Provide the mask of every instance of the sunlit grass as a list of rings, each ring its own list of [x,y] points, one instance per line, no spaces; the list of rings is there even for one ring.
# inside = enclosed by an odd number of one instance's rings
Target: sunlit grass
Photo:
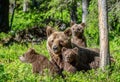
[[[19,56],[23,54],[25,52],[30,48],[32,47],[33,48],[39,53],[44,55],[50,59],[50,57],[46,47],[46,41],[44,41],[39,44],[33,44],[35,45],[28,44],[28,46],[27,46],[23,44],[19,44],[13,43],[15,44],[5,47],[7,46],[0,46],[0,82],[40,82],[38,81],[43,82],[119,82],[120,80],[120,55],[119,57],[120,53],[118,51],[113,53],[112,56],[115,58],[116,62],[116,63],[112,65],[113,70],[112,71],[108,78],[108,76],[107,73],[104,73],[99,70],[98,71],[92,70],[86,73],[78,72],[75,74],[73,74],[65,73],[66,77],[67,78],[63,79],[60,77],[56,77],[54,78],[48,75],[42,76],[38,74],[36,75],[32,73],[32,68],[31,64],[23,63],[19,60]],[[111,51],[114,50],[118,49],[118,43],[111,41]]]

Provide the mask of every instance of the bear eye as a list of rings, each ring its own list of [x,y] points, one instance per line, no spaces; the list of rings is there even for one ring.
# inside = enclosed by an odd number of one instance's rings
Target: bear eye
[[[73,30],[75,30],[74,27]]]
[[[62,39],[61,41],[60,39],[60,43],[63,43]]]
[[[65,42],[61,40],[59,41],[61,45],[62,44]]]
[[[51,40],[52,43],[54,40]]]
[[[80,28],[76,29],[79,31],[80,31]]]

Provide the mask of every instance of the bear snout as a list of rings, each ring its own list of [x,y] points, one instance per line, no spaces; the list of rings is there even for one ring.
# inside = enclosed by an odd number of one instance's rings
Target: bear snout
[[[60,51],[58,46],[53,46],[53,51],[56,53]]]
[[[53,50],[58,50],[58,47],[57,46],[53,46]]]
[[[26,61],[24,57],[22,56],[20,56],[19,59],[20,61],[25,62]]]
[[[53,50],[56,51],[58,51],[59,48],[57,46],[53,46]]]

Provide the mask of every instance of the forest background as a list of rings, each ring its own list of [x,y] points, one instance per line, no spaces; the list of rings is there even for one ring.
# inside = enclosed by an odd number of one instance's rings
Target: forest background
[[[47,82],[55,81],[60,82],[64,82],[65,80],[60,77],[58,77],[54,79],[51,77],[47,75],[43,77],[44,76],[36,75],[32,74],[31,67],[32,66],[28,64],[24,64],[19,61],[18,57],[24,53],[27,49],[31,47],[31,42],[35,42],[34,45],[33,45],[37,52],[44,54],[49,58],[50,58],[48,52],[46,48],[46,38],[45,29],[46,25],[49,25],[54,27],[59,30],[64,30],[68,27],[70,27],[70,21],[72,20],[79,24],[80,23],[82,22],[82,0],[22,0],[24,1],[18,0],[9,0],[8,25],[7,30],[4,30],[1,26],[0,29],[0,59],[0,82],[17,82],[15,81],[22,82],[36,82],[40,80],[40,81]],[[108,18],[109,36],[110,54],[115,58],[116,62],[116,63],[112,65],[112,69],[113,69],[110,75],[108,76],[106,72],[104,73],[99,70],[96,74],[96,70],[90,70],[89,73],[85,73],[79,72],[75,74],[68,74],[68,76],[65,81],[72,82],[81,82],[79,81],[86,82],[94,82],[99,81],[99,82],[103,81],[108,82],[119,82],[120,80],[120,50],[120,46],[119,48],[120,42],[120,1],[118,0],[109,0],[107,1],[108,7],[107,11],[108,13]],[[93,47],[98,47],[99,49],[99,36],[98,15],[98,4],[97,0],[87,0],[89,4],[88,5],[88,12],[87,16],[86,21],[85,35],[87,39],[87,43],[88,47],[92,48]],[[35,32],[31,31],[33,30],[37,30]],[[76,16],[72,16],[73,13]]]

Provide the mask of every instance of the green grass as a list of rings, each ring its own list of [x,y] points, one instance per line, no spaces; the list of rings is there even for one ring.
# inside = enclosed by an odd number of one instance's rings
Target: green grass
[[[111,73],[108,78],[107,72],[105,73],[104,73],[99,70],[98,71],[90,70],[90,71],[86,73],[78,72],[75,74],[64,73],[66,74],[66,78],[64,79],[60,78],[62,77],[57,77],[53,78],[50,76],[46,74],[45,76],[37,75],[36,75],[32,73],[32,69],[31,65],[26,63],[22,63],[19,59],[19,56],[23,54],[23,53],[27,51],[27,49],[31,47],[31,44],[27,44],[29,45],[27,46],[23,44],[14,44],[6,47],[1,45],[0,48],[0,82],[120,82],[120,55],[119,51],[120,47],[117,45],[120,44],[120,40],[116,38],[115,40],[110,41],[110,48],[111,52],[114,51],[114,50],[119,50],[117,51],[113,52],[112,55],[115,58],[116,62],[115,64],[112,64],[112,69],[113,69]],[[43,54],[44,55],[50,59],[50,57],[47,50],[46,45],[46,41],[43,41],[41,44],[33,46],[35,50],[39,53]]]

